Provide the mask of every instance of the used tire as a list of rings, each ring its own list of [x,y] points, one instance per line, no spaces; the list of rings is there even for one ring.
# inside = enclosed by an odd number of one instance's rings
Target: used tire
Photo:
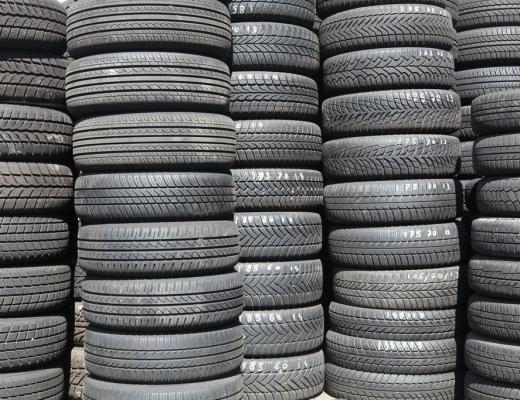
[[[508,218],[479,218],[473,221],[471,236],[473,250],[478,253],[483,255],[509,258],[520,258],[520,219]]]
[[[520,208],[518,203],[520,199],[520,178],[485,178],[479,181],[476,190],[476,194],[477,208],[483,215],[501,217],[520,217]]]
[[[475,132],[480,135],[493,135],[503,133],[518,133],[520,130],[520,112],[517,105],[520,98],[520,90],[509,90],[489,94],[478,97],[472,103],[472,122]]]
[[[292,24],[303,26],[308,28],[312,28],[315,20],[315,4],[313,0],[284,0],[282,3],[277,0],[231,0],[228,5],[233,22],[268,21]]]
[[[500,300],[474,295],[469,299],[468,306],[468,319],[469,325],[473,331],[486,337],[514,342],[518,342],[520,338],[520,306],[515,302]]]
[[[75,189],[75,208],[77,216],[84,221],[105,222],[109,221],[174,220],[226,219],[233,215],[235,198],[233,188],[233,180],[231,175],[215,173],[194,173],[174,172],[168,173],[150,172],[148,173],[123,173],[115,174],[83,175],[77,179]]]
[[[78,235],[78,265],[88,272],[97,275],[125,277],[149,277],[189,275],[217,273],[233,267],[239,260],[239,233],[235,224],[230,221],[215,222],[149,223],[81,226]]]
[[[476,134],[472,126],[472,106],[462,106],[461,109],[461,120],[460,124],[459,129],[452,133],[452,135],[458,138],[461,142],[468,141],[472,141],[476,139]]]
[[[71,352],[70,360],[70,364],[69,385],[68,396],[69,400],[79,400],[84,399],[83,393],[84,391],[84,385],[86,378],[88,374],[85,367],[85,363],[84,358],[85,356],[84,349],[80,347],[74,347]]]
[[[478,138],[475,142],[473,157],[476,172],[480,175],[485,176],[514,176],[520,174],[520,159],[518,151],[520,150],[520,134],[502,134]]]
[[[74,128],[74,159],[76,167],[83,172],[143,170],[173,170],[180,168],[215,170],[229,168],[235,162],[235,147],[236,135],[233,121],[228,116],[202,113],[153,112],[149,113],[119,114],[85,119],[77,123]]]
[[[508,400],[518,400],[520,397],[520,388],[515,385],[500,383],[487,379],[483,378],[472,373],[468,372],[466,375],[465,386],[465,398],[469,400],[493,400],[497,399]]]
[[[383,4],[390,4],[399,3],[401,0],[383,0],[385,1],[377,0],[317,0],[316,3],[318,14],[323,18],[324,18],[337,13],[355,8],[371,6]],[[446,7],[447,0],[416,0],[416,3],[432,4],[441,7]]]
[[[32,399],[47,400],[58,400],[63,399],[64,385],[64,374],[62,368],[49,368],[39,370],[5,373],[0,374],[0,390],[3,400],[28,400]]]
[[[73,268],[74,274],[73,272],[74,278],[74,299],[79,300],[81,299],[81,287],[82,283],[86,276],[86,272],[76,263],[74,264],[76,264]]]
[[[459,18],[457,22],[456,27],[459,31],[463,31],[471,29],[482,28],[490,26],[512,26],[520,24],[520,5],[514,0],[481,0],[477,2],[470,0],[459,0],[460,6]]]
[[[461,97],[462,105],[469,105],[476,98],[482,95],[490,93],[520,88],[520,66],[499,66],[493,67],[481,68],[462,70],[456,72],[456,85],[455,89]]]
[[[79,346],[84,347],[84,339],[87,323],[85,316],[83,312],[83,305],[82,301],[76,302],[75,303],[75,310],[74,331],[74,335],[73,342],[75,346]]]
[[[474,165],[473,155],[474,147],[474,141],[469,141],[460,143],[461,155],[460,169],[459,170],[458,176],[465,179],[472,178],[478,175]]]
[[[468,268],[468,279],[471,289],[477,293],[486,296],[520,301],[520,261],[511,260],[493,259],[479,256],[475,256],[470,260]]]

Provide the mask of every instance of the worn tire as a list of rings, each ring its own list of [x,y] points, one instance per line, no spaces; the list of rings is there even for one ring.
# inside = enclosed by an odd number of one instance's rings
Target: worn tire
[[[476,293],[486,296],[505,299],[520,301],[520,262],[513,260],[494,259],[479,256],[475,256],[469,261],[468,272],[468,279],[471,289]]]
[[[241,260],[267,261],[285,259],[303,259],[317,256],[320,252],[322,247],[322,222],[319,214],[307,212],[258,212],[256,213],[235,213],[235,219],[240,235],[240,254]]]
[[[473,250],[481,255],[520,259],[520,219],[510,218],[479,218],[473,221],[471,236]]]
[[[83,393],[85,381],[88,375],[88,373],[85,367],[85,363],[84,359],[85,355],[83,347],[75,347],[71,350],[70,361],[69,386],[68,387],[68,400],[80,400],[84,399]]]
[[[520,130],[520,112],[517,105],[520,98],[520,90],[509,90],[500,92],[492,93],[478,97],[472,103],[472,122],[474,131],[479,135],[492,135],[504,133],[518,133]]]
[[[35,399],[42,400],[62,400],[64,389],[64,371],[60,368],[50,368],[38,370],[6,373],[0,374],[0,392],[3,400],[31,400]]]
[[[230,221],[212,222],[151,223],[81,226],[78,235],[78,265],[86,271],[95,275],[126,277],[151,277],[208,274],[216,273],[232,268],[239,260],[239,233],[235,224]]]
[[[479,181],[476,190],[477,209],[485,216],[506,217],[520,217],[520,209],[518,202],[520,199],[520,178],[485,178]]]
[[[386,4],[391,4],[400,3],[400,0],[317,0],[316,3],[318,14],[323,18],[324,18],[337,13],[355,8]],[[420,4],[431,4],[445,8],[446,6],[447,0],[416,0],[415,3]]]
[[[83,311],[83,306],[82,301],[77,301],[73,304],[75,305],[74,314],[75,319],[74,320],[74,331],[73,344],[76,346],[84,347],[84,338],[87,324],[88,324]]]
[[[474,152],[473,156],[474,160],[475,169],[478,174],[484,176],[515,176],[520,174],[520,159],[519,155],[520,147],[520,134],[515,133],[511,134],[503,134],[480,137],[475,141]]]
[[[459,180],[460,183],[463,189],[463,214],[468,211],[471,212],[478,212],[477,203],[477,190],[479,186],[481,180],[480,178],[476,178],[471,180]]]
[[[520,306],[515,302],[494,299],[487,297],[481,297],[477,295],[473,295],[468,302],[468,319],[469,325],[473,331],[485,337],[514,342],[518,342],[520,338]]]
[[[520,5],[514,0],[481,0],[477,2],[470,0],[459,0],[460,6],[459,18],[456,24],[457,31],[462,31],[493,26],[514,26],[520,24]]]
[[[461,109],[461,120],[459,129],[452,133],[452,135],[458,138],[461,142],[468,141],[472,141],[476,139],[476,134],[472,126],[472,106],[462,106]]]
[[[308,28],[312,28],[315,20],[316,13],[314,0],[285,0],[281,2],[277,0],[232,0],[228,2],[230,14],[233,22],[270,21],[299,25]]]
[[[74,299],[77,300],[81,300],[81,287],[82,283],[86,277],[86,273],[77,263],[77,259],[73,268],[74,282],[73,281],[74,287]]]
[[[500,383],[487,379],[483,378],[472,373],[469,371],[466,375],[465,384],[465,395],[467,400],[493,400],[497,399],[506,400],[516,400],[520,399],[520,388],[515,385]]]
[[[520,66],[499,66],[495,67],[480,68],[456,71],[456,85],[455,90],[460,95],[463,105],[470,105],[473,100],[478,97],[486,94],[496,92],[514,89],[520,89]]]
[[[460,167],[458,177],[464,179],[470,179],[479,176],[474,165],[473,153],[474,149],[474,143],[476,143],[472,141],[460,142],[461,156]]]

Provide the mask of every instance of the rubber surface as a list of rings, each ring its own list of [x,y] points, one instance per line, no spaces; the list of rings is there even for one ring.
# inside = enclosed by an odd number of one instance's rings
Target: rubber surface
[[[465,388],[465,395],[468,400],[494,400],[498,398],[505,400],[518,400],[520,397],[520,388],[515,385],[500,383],[480,377],[470,372],[466,373]]]
[[[460,167],[458,175],[461,178],[465,179],[469,179],[475,177],[479,175],[475,168],[473,156],[474,150],[474,143],[476,142],[471,141],[468,141],[460,143],[461,154]]]
[[[460,6],[459,18],[456,24],[456,28],[460,31],[493,26],[513,26],[520,23],[520,5],[514,0],[481,0],[477,2],[470,0],[459,0]]]
[[[520,217],[520,208],[518,205],[518,199],[520,199],[520,179],[512,177],[510,178],[483,178],[478,184],[476,190],[476,198],[478,210],[484,215],[488,216],[505,217]]]
[[[503,257],[520,258],[520,219],[508,218],[478,218],[472,222],[472,232],[471,237],[473,250],[481,255]]]
[[[316,12],[314,0],[285,0],[281,2],[277,0],[230,0],[228,5],[231,16],[233,22],[267,21],[287,23],[298,25],[309,28],[313,27]]]
[[[64,383],[64,374],[62,368],[49,368],[40,370],[6,373],[0,374],[0,391],[2,394],[2,399],[9,400],[31,400],[36,398],[40,400],[59,400],[63,399]]]
[[[474,152],[474,162],[477,173],[484,176],[514,176],[520,174],[520,159],[518,151],[520,148],[520,134],[502,134],[490,136],[486,136],[479,138],[475,141]]]
[[[473,291],[481,295],[505,299],[520,300],[520,262],[515,260],[494,259],[480,256],[474,256],[470,261],[468,267],[468,278],[469,284]]]
[[[514,342],[518,342],[520,337],[519,331],[520,323],[520,307],[516,302],[499,300],[491,298],[474,295],[468,300],[468,321],[470,326],[473,331],[485,337]]]
[[[501,91],[520,88],[520,66],[496,66],[498,67],[477,68],[473,69],[461,70],[456,72],[456,83],[455,90],[460,95],[463,105],[470,105],[471,101],[480,96],[486,94]]]
[[[461,120],[459,129],[451,134],[456,137],[461,141],[470,141],[475,140],[476,134],[472,126],[472,106],[462,106],[461,109]]]
[[[400,0],[317,0],[316,3],[318,14],[323,18],[337,13],[355,8],[384,4],[400,3]],[[441,7],[446,7],[447,0],[417,0],[416,3],[432,4]]]
[[[88,374],[85,368],[84,355],[84,349],[81,347],[75,347],[71,350],[70,363],[69,383],[68,390],[68,400],[82,400],[83,398],[84,385],[86,378]]]
[[[520,98],[520,90],[509,90],[500,92],[492,93],[485,95],[479,97],[472,102],[472,122],[475,132],[480,135],[493,135],[503,133],[516,133],[520,131],[520,124],[518,120],[520,117],[520,112],[517,105]]]
[[[74,325],[74,333],[73,342],[75,346],[79,346],[84,347],[84,338],[87,324],[88,324],[85,318],[83,311],[83,306],[82,301],[76,301],[74,304],[75,311],[74,316],[75,316]]]

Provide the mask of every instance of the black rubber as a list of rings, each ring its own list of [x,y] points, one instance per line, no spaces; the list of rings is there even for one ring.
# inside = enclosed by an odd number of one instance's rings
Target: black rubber
[[[452,133],[452,135],[458,138],[461,142],[466,141],[472,141],[476,139],[476,134],[472,126],[472,106],[462,106],[461,109],[461,120],[460,124],[459,129]]]
[[[320,46],[318,36],[310,30],[296,25],[273,22],[239,22],[232,25],[233,39],[233,52],[232,71],[257,71],[268,70],[282,72],[291,72],[306,75],[313,75],[319,72],[320,66]]]
[[[444,9],[429,5],[386,4],[357,8],[339,13],[325,19],[320,29],[321,52],[325,58],[342,53],[363,49],[374,48],[418,46],[450,50],[455,40],[455,33],[449,13]]]
[[[358,182],[335,184],[326,186],[324,192],[325,216],[331,223],[345,224],[349,226],[398,225],[421,223],[443,222],[455,219],[461,207],[462,195],[462,187],[457,181],[450,179],[427,179],[423,180],[410,180],[388,181]]]
[[[323,176],[330,178],[356,181],[373,180],[450,177],[457,171],[460,154],[459,140],[453,137],[441,135],[391,135],[389,136],[380,136],[339,139],[325,143],[323,147]]]
[[[183,275],[210,274],[232,268],[239,260],[239,233],[235,224],[230,221],[213,222],[149,223],[81,226],[78,235],[78,265],[91,274],[125,277],[167,277]]]
[[[518,109],[518,102],[520,99],[520,90],[509,90],[489,94],[478,97],[472,103],[472,120],[473,128],[478,135],[493,135],[503,133],[516,133],[520,132],[520,112]]]
[[[184,220],[223,219],[230,218],[233,214],[235,198],[233,188],[233,180],[231,175],[220,173],[192,173],[174,172],[168,173],[150,172],[148,173],[123,173],[115,174],[83,175],[77,179],[75,189],[75,208],[77,216],[84,221],[109,222],[164,220]]]
[[[69,230],[68,223],[64,220],[60,218],[48,217],[9,217],[5,216],[0,218],[0,264],[6,265],[14,265],[22,263],[40,263],[56,259],[61,258],[68,252],[69,240]]]
[[[317,120],[319,109],[318,86],[314,80],[308,77],[291,73],[252,71],[233,72],[231,76],[232,89],[231,94],[230,111],[234,119],[260,119],[264,118],[275,119],[298,119],[312,121]]]
[[[391,4],[400,3],[400,0],[317,0],[316,3],[318,14],[323,18],[337,13],[355,8],[386,4]],[[431,4],[445,8],[446,4],[449,0],[416,0],[415,3],[420,4],[422,3],[427,4]]]
[[[41,313],[60,308],[68,302],[71,289],[71,271],[69,266],[65,265],[44,265],[46,266],[5,268],[0,269],[0,317],[13,316],[26,316],[35,313]]]
[[[472,247],[475,252],[485,256],[510,257],[515,259],[520,258],[520,219],[510,218],[479,218],[473,221],[471,235]]]
[[[464,212],[467,211],[474,212],[478,212],[477,203],[477,189],[481,180],[480,178],[476,178],[471,180],[459,180],[460,183],[463,189],[463,208]]]
[[[450,134],[460,126],[460,99],[456,93],[452,91],[432,89],[403,89],[351,94],[327,99],[322,103],[322,123],[324,135],[327,139],[332,139],[353,136],[397,134]]]
[[[242,280],[240,274],[235,272],[212,276],[146,280],[86,279],[82,284],[83,300],[83,312],[89,324],[117,331],[126,330],[140,332],[192,330],[223,325],[237,320],[243,308],[242,291]]]
[[[468,279],[471,289],[476,293],[486,296],[505,299],[520,301],[520,262],[516,260],[495,259],[478,256],[474,256],[469,262],[468,269]]]
[[[311,166],[317,166],[321,160],[322,143],[320,127],[314,123],[302,121],[280,120],[245,120],[236,122],[235,126],[237,134],[236,167],[250,167],[271,166],[275,167],[294,166],[306,167]]]
[[[498,66],[492,67],[471,69],[461,70],[456,72],[456,84],[455,89],[461,97],[462,105],[470,105],[473,100],[478,97],[485,94],[513,89],[520,89],[520,66]]]
[[[95,0],[84,0],[73,4],[68,8],[67,27],[67,36],[68,52],[75,59],[94,54],[130,51],[174,51],[196,54],[203,54],[226,60],[229,56],[231,49],[231,37],[230,16],[226,6],[218,0],[194,0],[187,3],[181,0],[154,0],[144,3],[139,0],[114,0],[99,2]]]
[[[518,374],[518,368],[520,368],[520,347],[515,343],[510,343],[492,339],[488,339],[474,333],[470,333],[466,338],[464,350],[466,366],[472,372],[482,377],[490,379],[494,381],[513,384],[517,385],[520,384],[520,377]]]
[[[77,117],[124,112],[155,111],[198,111],[202,109],[207,112],[223,112],[227,110],[230,95],[229,68],[224,62],[208,57],[190,54],[158,52],[130,52],[126,53],[103,54],[85,57],[72,62],[67,70],[66,84],[67,106],[70,113]]]
[[[247,357],[267,357],[288,356],[309,353],[320,348],[323,341],[325,320],[322,305],[309,306],[311,307],[284,309],[244,311],[240,317],[240,322],[243,328],[245,345],[243,354]]]
[[[484,176],[513,176],[520,175],[520,159],[519,155],[520,147],[520,133],[513,133],[511,134],[502,134],[482,137],[475,140],[474,152],[473,156],[474,160],[475,169],[478,174]]]
[[[84,400],[103,400],[107,399],[120,400],[153,400],[159,397],[163,400],[242,400],[243,381],[240,375],[233,376],[204,382],[167,385],[137,385],[106,382],[89,377],[85,381]]]
[[[62,316],[43,316],[39,317],[5,318],[0,320],[0,371],[3,372],[34,368],[56,361],[62,356],[65,350],[67,339],[67,320]]]
[[[454,308],[465,303],[465,285],[466,277],[462,268],[455,266],[450,267],[425,269],[383,271],[379,270],[370,271],[362,270],[336,270],[333,277],[333,291],[334,297],[338,302],[364,308],[391,310],[425,310]]]
[[[3,400],[30,400],[34,399],[43,400],[59,400],[63,399],[64,385],[64,374],[62,368],[49,368],[45,369],[29,371],[5,373],[0,373],[0,392]]]
[[[464,317],[463,312],[459,312],[455,309],[429,310],[388,310],[356,307],[335,302],[331,302],[329,308],[329,317],[330,329],[340,334],[370,339],[401,341],[430,341],[454,338],[457,332],[457,317]]]
[[[323,65],[324,90],[330,94],[344,94],[350,92],[361,92],[377,90],[400,89],[419,89],[424,88],[451,89],[455,83],[454,58],[449,52],[437,49],[416,47],[405,47],[403,48],[390,48],[363,50],[341,54],[327,59]]]
[[[2,6],[0,12],[0,43],[2,48],[11,49],[15,48],[19,49],[36,50],[44,49],[51,52],[61,55],[66,49],[65,25],[66,21],[66,13],[63,5],[53,0],[11,0],[2,2]]]
[[[88,372],[86,371],[84,357],[84,349],[81,347],[75,347],[71,350],[70,361],[70,371],[69,375],[68,396],[68,400],[79,400],[83,399],[84,386],[87,375],[88,377]]]
[[[314,398],[322,392],[325,378],[325,363],[322,351],[305,355],[279,358],[257,359],[245,359],[241,366],[244,379],[244,400],[294,400]]]
[[[192,333],[132,334],[125,334],[88,328],[85,337],[85,365],[90,375],[106,381],[126,383],[159,384],[184,383],[207,380],[227,376],[239,367],[242,359],[243,349],[243,335],[240,326],[235,327],[215,328],[210,331],[199,331]]]
[[[75,262],[75,264],[73,268],[74,282],[74,299],[79,300],[81,299],[81,285],[86,276],[86,272]]]
[[[473,331],[485,337],[514,342],[518,342],[520,338],[520,306],[515,302],[503,300],[498,300],[488,297],[482,297],[474,294],[468,301],[468,319],[469,325]]]
[[[471,0],[459,0],[460,5],[459,18],[456,25],[458,31],[495,26],[513,26],[520,24],[520,6],[516,0],[481,0],[477,1]]]
[[[478,210],[484,215],[488,216],[505,217],[520,217],[520,208],[518,202],[520,198],[520,178],[510,177],[512,178],[485,178],[480,180],[476,188],[476,198]]]
[[[83,305],[81,301],[77,301],[73,304],[75,305],[75,310],[74,317],[75,315],[74,324],[74,333],[73,342],[75,346],[79,346],[84,347],[84,339],[86,327],[88,323],[85,318],[83,311]]]
[[[275,260],[284,260],[313,258],[320,253],[322,245],[322,222],[319,214],[307,212],[258,212],[254,213],[235,213],[235,219],[240,235],[240,260],[270,261]]]
[[[223,115],[189,112],[158,112],[147,113],[121,114],[85,119],[77,123],[74,128],[74,159],[76,167],[83,172],[95,172],[104,171],[109,172],[135,170],[139,171],[150,170],[216,170],[229,168],[235,161],[235,147],[236,135],[233,121],[228,117]]]
[[[323,288],[323,268],[320,260],[303,260],[301,261],[269,262],[263,263],[254,262],[248,263],[238,263],[235,268],[242,276],[244,284],[244,304],[247,309],[283,308],[315,303],[321,299]]]
[[[43,162],[47,161],[70,163],[72,138],[72,121],[68,115],[59,111],[49,109],[20,105],[0,104],[0,158],[4,161],[24,161]]]
[[[231,169],[235,187],[236,205],[236,211],[287,210],[313,210],[319,208],[323,203],[323,178],[319,171],[296,169],[268,169],[253,168],[249,169]]]
[[[278,0],[230,0],[228,3],[230,13],[233,22],[270,21],[299,25],[309,28],[313,28],[316,12],[314,0],[285,0],[281,2]]]
[[[520,388],[516,385],[500,383],[487,379],[483,378],[472,373],[468,372],[466,375],[465,386],[465,398],[468,400],[494,400],[498,399],[505,400],[516,400],[520,399]]]
[[[470,179],[475,177],[479,175],[475,168],[474,163],[473,155],[474,149],[474,143],[476,143],[472,141],[460,142],[461,155],[460,166],[458,177],[464,179]]]

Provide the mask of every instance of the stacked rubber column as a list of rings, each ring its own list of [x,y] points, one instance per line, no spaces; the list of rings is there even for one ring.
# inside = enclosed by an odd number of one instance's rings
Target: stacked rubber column
[[[309,399],[321,393],[324,380],[324,358],[321,349],[324,331],[324,313],[320,302],[322,291],[322,266],[319,258],[322,242],[322,227],[319,209],[322,205],[323,185],[321,174],[318,170],[321,157],[321,132],[318,124],[318,87],[315,79],[320,67],[318,36],[311,30],[316,16],[314,1],[234,0],[229,3],[233,24],[233,51],[231,113],[237,129],[237,162],[233,174],[237,204],[235,217],[240,233],[241,253],[237,269],[243,276],[245,288],[245,309],[241,317],[245,341],[245,357],[242,367],[244,378],[244,399],[297,400]]]
[[[229,169],[235,158],[235,134],[233,121],[227,116],[230,92],[231,21],[228,8],[217,0],[163,1],[80,0],[69,5],[67,23],[68,52],[75,59],[66,71],[67,106],[76,119],[73,138],[75,164],[81,172],[75,191],[75,208],[81,223],[78,235],[78,266],[88,273],[81,285],[83,311],[87,324],[84,340],[85,365],[88,372],[82,395],[87,400],[216,399],[241,399],[242,393],[241,365],[243,354],[243,335],[238,319],[243,307],[241,275],[233,270],[239,256],[238,229],[232,220],[234,205],[233,181]]]
[[[0,1],[0,399],[61,399],[64,391],[64,371],[63,367],[67,338],[66,308],[71,290],[71,274],[67,253],[69,242],[69,214],[72,209],[73,175],[67,164],[71,163],[72,122],[65,112],[65,79],[66,61],[62,55],[65,50],[65,12],[62,6],[52,0],[24,1]]]
[[[484,151],[475,154],[475,166],[485,177],[476,186],[476,203],[481,216],[472,223],[472,246],[477,255],[470,260],[468,276],[470,285],[474,292],[468,303],[468,320],[472,331],[467,337],[465,348],[465,359],[469,371],[466,377],[466,398],[470,400],[517,399],[520,395],[520,379],[518,372],[520,365],[520,339],[519,335],[520,311],[520,296],[518,280],[520,250],[518,237],[520,232],[520,178],[520,150],[518,142],[520,107],[520,91],[513,90],[482,95],[472,102],[472,124],[477,137],[475,148]]]
[[[328,222],[328,260],[333,269],[333,299],[329,309],[330,328],[326,336],[326,393],[339,399],[459,399],[461,394],[457,387],[456,371],[460,363],[461,346],[458,325],[460,300],[459,285],[461,273],[461,226],[455,222],[460,207],[461,187],[452,177],[457,173],[460,155],[459,140],[449,135],[460,125],[460,99],[451,89],[455,82],[454,58],[449,51],[453,46],[455,33],[450,15],[443,7],[447,3],[425,4],[382,4],[376,1],[321,1],[317,8],[324,18],[320,31],[325,100],[322,105],[323,151],[323,173],[327,184],[324,191],[325,216]]]

